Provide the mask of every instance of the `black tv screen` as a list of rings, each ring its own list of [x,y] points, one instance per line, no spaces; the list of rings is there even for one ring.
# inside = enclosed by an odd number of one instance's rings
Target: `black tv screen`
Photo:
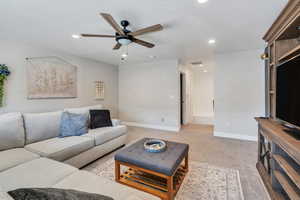
[[[276,118],[283,121],[295,126],[300,127],[300,55],[298,57],[286,62],[282,64],[277,67],[277,74],[276,95]]]

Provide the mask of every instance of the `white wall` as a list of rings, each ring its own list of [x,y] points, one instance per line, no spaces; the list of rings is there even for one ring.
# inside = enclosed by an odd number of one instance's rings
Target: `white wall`
[[[253,140],[257,140],[257,124],[254,119],[255,116],[264,116],[264,63],[260,60],[259,56],[264,50],[253,50],[249,51],[245,51],[216,55],[215,84],[215,131],[214,135],[218,136]]]
[[[3,108],[0,108],[0,113],[13,111],[30,112],[40,112],[58,110],[67,107],[75,107],[98,104],[102,104],[107,108],[111,109],[113,117],[117,117],[118,95],[118,70],[117,66],[113,66],[88,59],[81,58],[53,51],[47,50],[43,48],[35,47],[30,45],[17,43],[16,42],[0,41],[0,63],[7,64],[12,73],[6,83],[5,96],[5,104]],[[24,59],[27,57],[38,57],[41,56],[57,56],[62,58],[74,65],[78,66],[78,97],[73,99],[55,99],[33,100],[28,100],[27,97],[26,74],[26,69],[28,62]],[[94,81],[102,79],[105,83],[105,100],[103,101],[94,100]]]
[[[180,126],[179,121],[179,73],[177,60],[167,60],[165,61],[160,61],[145,63],[123,65],[119,66],[119,116],[123,121],[130,122],[129,124],[138,126],[140,125],[153,128],[157,128],[169,130],[178,130]]]

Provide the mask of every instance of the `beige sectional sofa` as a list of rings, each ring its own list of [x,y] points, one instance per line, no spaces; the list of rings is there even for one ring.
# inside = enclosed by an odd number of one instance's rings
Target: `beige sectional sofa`
[[[39,187],[49,187],[71,189],[100,194],[110,196],[117,200],[146,200],[159,199],[153,196],[142,192],[119,184],[85,171],[79,170],[82,167],[102,156],[125,144],[127,128],[117,120],[113,120],[113,127],[108,127],[90,130],[87,134],[80,136],[75,136],[63,138],[59,138],[59,127],[62,111],[57,112],[28,114],[14,113],[4,114],[0,115],[0,199],[10,200],[11,199],[6,192],[12,190],[20,188]],[[89,109],[102,109],[101,105],[94,107],[89,107],[72,109],[68,109],[69,112],[80,113],[88,113]]]

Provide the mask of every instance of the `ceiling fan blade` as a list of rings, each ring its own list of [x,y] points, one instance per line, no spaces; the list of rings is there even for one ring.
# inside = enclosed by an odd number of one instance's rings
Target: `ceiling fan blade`
[[[115,31],[121,35],[124,35],[124,33],[122,29],[110,14],[104,13],[100,13],[101,16],[115,29]]]
[[[111,35],[106,35],[92,34],[81,34],[82,37],[97,37],[110,38],[114,38],[117,36]]]
[[[129,35],[136,36],[141,35],[147,33],[159,31],[163,30],[163,26],[161,24],[157,24],[155,25],[141,29],[133,32],[129,33]]]
[[[153,48],[155,45],[151,43],[141,40],[134,38],[131,40],[136,43],[149,48]]]
[[[113,50],[117,50],[121,48],[119,47],[123,46],[119,43],[117,43],[113,48]]]

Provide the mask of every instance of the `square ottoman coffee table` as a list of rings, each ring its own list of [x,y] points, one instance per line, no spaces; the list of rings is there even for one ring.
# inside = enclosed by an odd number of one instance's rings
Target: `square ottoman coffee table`
[[[188,157],[189,145],[187,144],[165,141],[167,145],[167,149],[165,151],[158,153],[151,153],[144,150],[144,142],[151,138],[144,138],[118,152],[115,156],[115,178],[117,182],[124,184],[154,195],[166,200],[173,200],[179,189],[188,170]],[[122,174],[121,172],[121,168],[122,166],[126,168]]]

